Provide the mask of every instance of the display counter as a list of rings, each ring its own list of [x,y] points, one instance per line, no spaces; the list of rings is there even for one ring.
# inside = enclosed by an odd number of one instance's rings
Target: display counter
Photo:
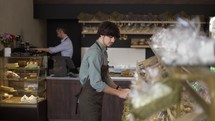
[[[33,56],[29,57],[0,57],[0,111],[1,117],[0,115],[0,120],[15,121],[46,121],[46,109],[47,105],[46,98],[46,83],[45,79],[46,73],[46,67],[45,65],[47,58],[46,56]]]
[[[48,119],[51,120],[80,120],[80,114],[79,110],[77,114],[76,113],[76,99],[75,95],[80,91],[81,85],[79,79],[80,78],[66,77],[51,77],[51,76],[46,78],[47,82],[47,92],[48,112]],[[112,121],[120,121],[121,119],[123,108],[123,104],[124,100],[112,95],[106,94],[105,93],[103,100],[103,111],[102,109],[103,120]],[[115,83],[122,87],[122,88],[129,87],[130,84],[132,79],[134,79],[134,77],[111,77]]]
[[[77,77],[59,77],[49,76],[45,78],[48,80],[53,80],[51,79],[58,80],[70,80],[74,81],[75,80],[79,80],[79,78]],[[112,77],[110,78],[114,81],[130,81],[136,78],[132,77]]]

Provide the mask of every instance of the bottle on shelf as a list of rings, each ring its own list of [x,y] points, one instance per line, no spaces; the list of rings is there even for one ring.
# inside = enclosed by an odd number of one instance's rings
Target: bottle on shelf
[[[30,49],[30,45],[29,41],[26,41],[25,46],[25,48],[28,52]]]
[[[17,35],[16,38],[16,48],[20,48],[21,46],[22,39],[21,35]]]
[[[21,41],[20,44],[20,48],[25,48],[25,42]]]

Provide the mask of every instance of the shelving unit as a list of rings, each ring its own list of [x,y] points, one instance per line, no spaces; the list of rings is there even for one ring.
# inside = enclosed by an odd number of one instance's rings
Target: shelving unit
[[[153,35],[153,33],[137,32],[120,32],[120,34],[133,35]],[[85,35],[93,35],[98,33],[95,32],[83,32],[80,34]]]
[[[46,119],[46,83],[45,79],[46,75],[46,56],[36,56],[32,57],[2,57],[0,58],[1,66],[0,68],[1,72],[0,79],[1,77],[0,84],[0,114],[2,114],[0,120],[22,120],[41,121],[45,121]],[[25,94],[28,98],[29,99],[26,98],[23,102],[23,98]],[[27,116],[20,117],[21,114],[26,114]],[[31,99],[28,97],[32,96],[32,98]],[[9,95],[11,96],[6,96]]]
[[[148,45],[131,45],[131,48],[150,48],[150,46]]]
[[[110,20],[111,22],[116,23],[142,23],[157,24],[174,24],[178,22],[174,21],[114,21]],[[87,23],[85,24],[90,23],[101,23],[104,21],[98,21],[94,20],[96,21],[80,21],[78,22],[84,24]],[[206,22],[201,22],[201,24],[206,24]]]
[[[83,29],[81,34],[83,35],[92,34],[90,35],[96,34],[97,30],[97,27],[94,27],[96,26],[94,25],[99,26],[97,25],[103,22],[104,21],[79,21],[79,23],[83,24]],[[110,21],[115,23],[118,24],[173,24],[177,22],[174,21]],[[123,30],[119,30],[122,32],[120,32],[121,34],[132,35],[153,35],[153,32],[146,32],[140,31],[137,29],[138,30],[133,31],[135,30],[130,31],[132,30],[126,30],[128,31]],[[93,24],[94,26],[90,26],[93,28],[91,28],[92,30],[86,32],[85,30],[84,32],[84,26],[87,24]],[[153,27],[152,29],[154,29]],[[144,26],[143,27],[144,29]]]
[[[83,25],[82,30],[83,39],[84,38],[88,36],[88,35],[92,36],[97,34],[96,29],[97,31],[98,25],[102,22],[104,21],[78,21]],[[141,37],[140,39],[142,39],[144,37],[153,35],[153,32],[148,32],[143,30],[145,29],[137,30],[139,29],[135,30],[122,30],[120,29],[121,32],[120,33],[122,36],[123,39],[123,36],[127,36],[125,37],[129,39],[125,39],[130,41],[130,36],[134,36]],[[134,24],[172,24],[177,22],[174,21],[110,21],[115,23],[118,24],[131,24],[129,23]],[[147,45],[143,45],[141,44],[133,45],[131,43],[130,48],[142,49],[149,48],[151,48]],[[151,28],[154,29],[156,28]]]
[[[122,35],[121,39],[123,40],[123,36],[127,36],[125,40],[131,41],[132,38],[136,38],[136,37],[141,39],[143,38],[147,38],[147,39],[154,34],[154,32],[158,29],[166,28],[168,26],[177,23],[177,21],[118,21],[108,20],[115,23],[119,26],[121,37]],[[86,21],[81,21],[81,20],[78,22],[82,24],[82,32],[83,38],[90,37],[92,37],[97,34],[97,29],[99,24],[103,22],[103,21],[94,20]],[[147,45],[137,44],[132,44],[132,42],[130,42],[130,48],[142,49],[151,48]],[[205,22],[200,22],[200,24],[208,24]],[[136,26],[129,26],[133,24]],[[131,28],[133,27],[133,29]]]

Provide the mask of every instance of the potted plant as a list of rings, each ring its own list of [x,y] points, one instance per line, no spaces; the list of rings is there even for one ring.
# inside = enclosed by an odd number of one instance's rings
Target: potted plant
[[[9,57],[11,54],[11,45],[14,43],[12,42],[16,40],[16,39],[15,35],[13,35],[9,33],[3,33],[5,34],[1,34],[0,37],[1,44],[4,46],[4,56]]]

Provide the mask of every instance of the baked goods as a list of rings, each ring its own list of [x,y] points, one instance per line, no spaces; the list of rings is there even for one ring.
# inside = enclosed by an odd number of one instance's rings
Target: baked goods
[[[6,65],[5,63],[5,68],[10,68],[8,69],[13,68],[18,68],[19,67],[18,63],[7,63]]]
[[[131,70],[128,69],[123,71],[122,70],[121,75],[123,77],[133,77],[133,74]]]
[[[18,61],[19,68],[20,67],[25,67],[27,64],[27,62],[25,61]]]
[[[37,97],[36,97],[32,95],[29,97],[25,95],[21,98],[21,102],[24,103],[37,103]]]
[[[6,93],[3,94],[3,99],[10,99],[14,96],[13,95]]]
[[[24,87],[25,91],[30,92],[34,91],[38,88],[35,87],[29,86],[25,88]]]
[[[15,92],[16,90],[14,88],[6,86],[1,85],[0,88],[1,91],[10,92]]]
[[[24,67],[26,68],[31,69],[38,69],[39,68],[38,63],[39,62],[34,61],[30,61],[26,63],[28,64]]]
[[[37,78],[37,73],[30,73],[29,76],[31,78]]]
[[[21,102],[24,103],[28,103],[29,98],[25,95],[21,98]]]
[[[6,71],[5,73],[5,77],[9,79],[19,79],[20,77],[18,74],[12,71]]]
[[[37,73],[27,73],[23,76],[25,80],[30,79],[36,79],[38,77]]]
[[[28,103],[36,103],[37,101],[37,97],[36,97],[32,95],[30,96],[28,101],[30,102]]]
[[[116,74],[113,72],[108,72],[108,75],[112,77]]]

